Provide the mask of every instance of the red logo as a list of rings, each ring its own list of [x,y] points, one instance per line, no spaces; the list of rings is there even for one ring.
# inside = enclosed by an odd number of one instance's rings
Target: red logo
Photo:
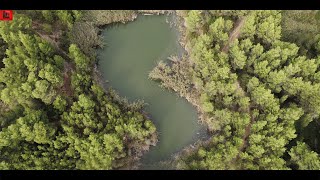
[[[9,21],[13,20],[13,10],[0,10],[0,21]]]

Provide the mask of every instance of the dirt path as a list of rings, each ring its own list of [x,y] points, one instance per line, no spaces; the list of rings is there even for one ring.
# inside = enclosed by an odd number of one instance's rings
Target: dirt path
[[[233,30],[229,35],[229,39],[228,41],[221,51],[227,53],[229,49],[230,45],[235,39],[239,37],[241,31],[240,30],[244,24],[246,17],[241,17],[243,18],[239,18],[235,24],[235,28]]]
[[[251,129],[251,127],[255,120],[254,119],[252,112],[252,107],[248,107],[248,109],[246,110],[250,115],[250,122],[245,129],[245,131],[244,135],[242,139],[243,140],[243,144],[239,147],[239,152],[233,162],[235,163],[240,157],[240,152],[243,152],[244,150],[248,145],[248,139],[250,135]],[[240,31],[243,26],[245,22],[246,17],[241,17],[243,18],[239,18],[236,23],[236,26],[232,32],[230,33],[228,42],[227,43],[223,48],[222,51],[226,53],[228,52],[230,45],[236,38],[238,38],[241,32],[242,31]],[[237,90],[242,92],[240,93],[247,97],[250,97],[243,89],[240,85],[239,81],[236,82]]]
[[[72,97],[73,95],[73,89],[70,87],[72,87],[71,82],[71,78],[72,72],[74,68],[72,67],[70,63],[65,62],[64,64],[64,68],[63,75],[64,81],[63,85],[61,89],[61,92],[65,94],[68,97]]]
[[[228,41],[222,49],[221,51],[225,53],[226,53],[229,51],[230,45],[234,40],[238,38],[241,32],[241,29],[245,23],[246,17],[242,17],[238,19],[235,24],[235,28],[233,30],[229,35],[229,37]],[[243,144],[238,148],[239,152],[237,156],[232,160],[232,164],[234,164],[240,157],[240,152],[243,152],[244,150],[248,145],[248,139],[250,135],[251,129],[251,127],[255,120],[254,119],[252,113],[251,107],[247,107],[249,108],[245,111],[250,114],[250,123],[246,126],[244,135],[242,139],[243,140]],[[250,97],[243,89],[240,85],[239,81],[236,81],[237,92],[238,91],[240,91],[241,95],[245,96],[246,97]]]
[[[41,28],[41,24],[35,21],[32,21],[32,29],[34,29],[37,34],[38,35],[42,38],[49,42],[51,44],[52,44],[55,49],[59,54],[61,56],[66,59],[70,60],[69,57],[65,51],[60,48],[59,45],[59,41],[61,34],[61,32],[59,31],[54,31],[53,30],[52,35],[49,35],[43,32],[42,32]]]
[[[251,130],[252,125],[255,121],[255,120],[252,113],[252,107],[249,106],[246,110],[247,114],[248,112],[250,116],[250,121],[248,125],[246,126],[244,135],[242,139],[243,141],[242,145],[240,146],[238,150],[239,152],[235,158],[231,161],[231,164],[235,164],[240,157],[240,153],[243,152],[248,145],[248,142]],[[246,93],[240,85],[238,80],[237,82],[236,80],[237,91],[240,91],[242,95],[246,97],[250,97],[247,92]]]
[[[243,140],[243,144],[242,145],[239,149],[240,153],[241,152],[247,147],[248,143],[248,138],[250,134],[251,130],[251,127],[252,125],[255,121],[253,117],[251,109],[250,108],[250,113],[249,111],[250,117],[250,122],[246,128],[245,131],[245,133],[242,140]],[[236,158],[236,160],[238,159],[240,154],[238,154]]]
[[[68,60],[69,62],[68,62],[66,61],[64,63],[64,68],[62,74],[63,74],[64,82],[62,86],[58,91],[64,94],[68,97],[72,97],[73,93],[73,91],[71,87],[71,74],[72,72],[75,68],[73,64],[71,62],[70,64],[71,60],[66,52],[59,47],[59,41],[61,34],[59,31],[54,31],[53,30],[52,35],[45,34],[47,33],[42,32],[41,28],[41,24],[35,21],[32,21],[32,28],[35,32],[35,33],[48,42],[53,46],[58,54],[66,60]]]
[[[246,110],[246,112],[250,114],[250,122],[245,129],[245,133],[242,139],[243,140],[243,144],[242,145],[239,149],[240,152],[243,151],[247,144],[247,140],[250,134],[252,124],[254,121],[254,119],[252,113],[251,107],[249,106]],[[246,93],[240,85],[238,80],[236,83],[237,85],[237,90],[240,91],[243,96],[250,97],[247,92]],[[239,154],[238,153],[237,159],[239,158]]]

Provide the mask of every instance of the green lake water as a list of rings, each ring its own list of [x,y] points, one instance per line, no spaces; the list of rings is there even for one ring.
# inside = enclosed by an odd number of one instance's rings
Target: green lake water
[[[121,97],[126,97],[132,102],[136,100],[142,99],[148,104],[144,109],[149,115],[156,126],[159,136],[159,141],[156,146],[152,147],[141,159],[142,169],[161,169],[158,162],[167,160],[175,153],[199,139],[205,137],[205,130],[198,122],[196,110],[192,105],[172,91],[167,90],[160,87],[158,82],[148,79],[149,72],[156,66],[158,61],[164,60],[171,55],[178,53],[180,48],[178,41],[178,34],[176,29],[171,27],[165,20],[170,16],[139,16],[135,21],[124,24],[117,24],[107,27],[102,33],[106,47],[98,51],[99,69],[105,80],[108,80],[110,86],[116,90]]]

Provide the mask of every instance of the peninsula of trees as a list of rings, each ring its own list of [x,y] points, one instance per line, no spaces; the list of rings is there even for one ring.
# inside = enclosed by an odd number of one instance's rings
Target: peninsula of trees
[[[149,74],[150,78],[160,80],[164,87],[177,91],[181,96],[185,97],[198,109],[202,122],[207,125],[212,134],[211,140],[177,160],[177,168],[186,169],[320,169],[319,146],[320,80],[320,59],[318,55],[320,51],[319,12],[315,11],[220,11],[216,10],[210,11],[193,10],[177,12],[184,20],[184,26],[180,26],[184,36],[181,41],[188,53],[185,57],[168,64],[162,62]]]

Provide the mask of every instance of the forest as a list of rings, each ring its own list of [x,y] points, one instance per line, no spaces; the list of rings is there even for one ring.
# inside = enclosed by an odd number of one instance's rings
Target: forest
[[[175,168],[194,170],[231,170],[235,169],[258,170],[320,170],[320,132],[320,55],[320,11],[232,10],[183,10],[174,12],[183,20],[180,24],[181,42],[186,52],[183,56],[169,62],[162,61],[149,74],[150,79],[160,81],[162,87],[173,90],[186,99],[197,108],[200,122],[208,128],[210,139],[189,152],[183,154],[176,159]],[[139,12],[128,10],[83,11],[77,10],[46,10],[30,11],[21,10],[14,13],[14,21],[0,23],[0,169],[32,170],[59,169],[101,169],[106,170],[123,168],[138,160],[143,154],[157,139],[156,127],[143,109],[143,103],[130,103],[111,88],[104,87],[96,71],[97,58],[96,50],[106,45],[101,39],[100,32],[106,25],[117,22],[122,23],[135,20]]]
[[[310,169],[320,170],[320,163],[318,139],[319,135],[320,89],[319,69],[320,59],[319,18],[319,11],[250,11],[214,10],[210,11],[192,10],[178,12],[185,22],[181,29],[184,36],[181,40],[188,54],[177,61],[169,63],[161,62],[149,75],[150,79],[160,80],[163,87],[174,90],[198,108],[202,123],[206,124],[212,135],[209,141],[197,147],[198,148],[177,158],[176,167],[180,169],[208,169],[213,170],[234,169],[267,170]]]
[[[0,169],[38,169],[114,169],[124,166],[141,155],[143,146],[149,146],[147,139],[156,139],[155,126],[143,113],[139,104],[129,104],[125,101],[120,99],[113,90],[105,91],[93,74],[95,62],[93,48],[99,45],[98,26],[131,18],[130,11],[116,11],[94,12],[101,16],[107,16],[110,20],[105,19],[94,22],[86,19],[88,13],[80,11],[16,11],[14,21],[8,22],[0,22],[0,41],[2,50],[0,55],[3,60],[1,65],[0,78],[1,105],[0,114],[1,129],[0,136]],[[95,31],[82,42],[75,41],[73,37],[80,37],[87,29],[82,32],[76,28],[87,25]]]

